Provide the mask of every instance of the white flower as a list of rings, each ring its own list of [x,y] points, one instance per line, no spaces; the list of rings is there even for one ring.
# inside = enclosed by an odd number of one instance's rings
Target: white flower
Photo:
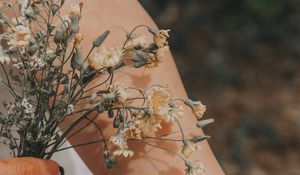
[[[33,114],[35,111],[33,107],[28,101],[26,98],[23,98],[22,103],[21,101],[21,106],[25,108],[24,109],[25,114]]]
[[[128,41],[125,46],[126,48],[129,47],[133,48],[136,47],[140,47],[138,46],[143,47],[147,47],[147,41],[145,36],[140,36],[136,37],[131,38],[133,39],[128,40]]]
[[[73,104],[69,104],[67,108],[67,114],[72,114],[75,110],[75,108]]]
[[[112,67],[116,66],[120,61],[123,54],[122,55],[122,50],[117,48],[113,48],[105,49],[107,48],[103,48],[101,49],[93,55],[88,58],[89,63],[91,67],[97,70],[99,70],[103,68]]]
[[[114,136],[111,136],[110,138],[110,142],[117,148],[113,153],[114,156],[118,156],[123,155],[125,157],[129,157],[133,156],[134,152],[128,148],[125,135],[124,132],[124,130],[120,130],[118,134]]]
[[[110,142],[115,146],[118,148],[126,148],[127,146],[127,144],[125,136],[123,131],[119,131],[119,133],[117,135],[113,136],[110,137]]]
[[[190,107],[198,120],[200,120],[204,114],[206,110],[206,106],[201,103],[201,101],[193,101],[189,99],[190,100],[186,100],[185,103],[186,105]]]
[[[202,163],[198,162],[194,162],[187,160],[185,163],[186,167],[187,165],[186,171],[186,175],[205,175],[204,171],[204,167]]]
[[[20,7],[20,12],[22,16],[25,16],[25,12],[27,7],[28,1],[29,0],[18,0],[18,3]]]
[[[134,154],[134,152],[127,147],[123,148],[120,148],[114,151],[113,154],[114,156],[118,156],[122,155],[127,158],[130,157],[132,157]]]
[[[10,58],[9,57],[5,52],[2,47],[1,45],[0,48],[0,61],[3,65],[4,63],[9,64],[10,62]]]
[[[183,139],[183,144],[182,153],[187,159],[191,154],[191,153],[196,151],[197,149],[197,144],[193,142],[191,142],[186,139],[184,141]]]
[[[126,89],[123,84],[117,83],[115,83],[111,89],[110,91],[113,93],[115,98],[118,102],[123,103],[128,99],[129,95],[127,91],[126,90]]]
[[[29,28],[25,26],[21,25],[18,26],[14,28],[14,32],[11,38],[8,42],[9,48],[9,50],[13,50],[20,47],[27,46],[29,43],[30,38],[31,40],[31,32]]]

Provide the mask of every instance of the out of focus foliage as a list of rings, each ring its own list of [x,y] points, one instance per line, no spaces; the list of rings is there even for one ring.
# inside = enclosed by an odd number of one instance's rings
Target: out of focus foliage
[[[270,174],[277,175],[293,175],[300,174],[299,162],[300,146],[300,68],[300,1],[296,0],[220,0],[216,1],[198,0],[141,0],[141,2],[160,27],[172,29],[173,37],[170,43],[177,65],[189,94],[194,98],[201,97],[203,102],[209,106],[207,115],[216,119],[216,123],[205,132],[214,136],[210,141],[216,155],[223,166],[227,174],[258,175]]]

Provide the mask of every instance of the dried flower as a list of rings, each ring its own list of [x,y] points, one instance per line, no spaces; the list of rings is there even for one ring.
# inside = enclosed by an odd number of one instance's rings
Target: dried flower
[[[143,116],[139,116],[136,122],[138,126],[143,133],[143,134],[147,135],[151,135],[155,133],[157,130],[162,128],[161,124],[162,120],[158,118],[149,115],[145,115]]]
[[[20,47],[27,46],[29,44],[29,40],[32,38],[31,35],[30,29],[28,27],[21,25],[18,26],[14,28],[14,32],[11,38],[8,42],[9,48],[9,50],[13,50]]]
[[[74,44],[75,46],[79,46],[81,42],[84,38],[83,36],[85,35],[82,34],[76,34],[75,38],[74,39]]]
[[[183,111],[183,108],[179,105],[172,101],[172,95],[167,88],[158,87],[154,87],[148,95],[149,107],[149,112],[151,116],[161,120],[164,120],[168,122],[172,119],[182,115]]]
[[[0,48],[0,61],[3,65],[4,63],[9,64],[10,63],[10,59],[3,49],[1,45]]]
[[[139,129],[137,124],[131,123],[129,127],[125,129],[125,135],[126,139],[142,139],[141,134],[142,131]]]
[[[206,110],[206,106],[201,103],[201,101],[193,101],[189,99],[190,100],[186,100],[185,103],[185,104],[191,108],[193,112],[196,116],[198,120],[200,120],[204,114]]]
[[[125,139],[124,131],[120,130],[118,134],[114,136],[111,136],[109,141],[115,146],[118,148],[126,148],[127,146],[126,137]]]
[[[139,37],[134,37],[128,40],[128,41],[125,46],[125,48],[129,48],[142,47],[147,47],[147,43],[146,36],[137,36]]]
[[[126,90],[126,89],[123,84],[117,83],[115,83],[110,90],[114,96],[114,98],[117,102],[122,103],[123,103],[128,99],[129,95],[129,94]]]
[[[153,87],[148,95],[149,107],[149,111],[152,116],[155,116],[160,118],[164,118],[169,112],[169,104],[171,101],[172,94],[165,88],[161,87]]]
[[[79,4],[78,4],[71,6],[70,13],[70,17],[79,17],[81,14],[83,4],[81,3]]]
[[[148,55],[148,59],[146,65],[147,68],[151,68],[156,67],[161,63],[164,61],[167,51],[168,53],[169,47],[167,46],[163,46],[165,47],[158,48],[156,51],[155,55],[151,55],[151,54]]]
[[[26,98],[23,98],[22,103],[21,101],[21,105],[24,109],[25,114],[29,114],[30,115],[34,114],[35,110],[31,104],[30,104]]]
[[[169,47],[167,46],[163,46],[165,47],[158,48],[156,51],[156,55],[155,53],[157,60],[158,63],[164,62],[163,61],[165,58],[166,54],[169,50]]]
[[[182,154],[187,158],[191,155],[191,153],[196,151],[197,149],[197,144],[193,142],[188,141],[190,140],[184,139],[183,142]]]
[[[117,65],[120,61],[122,56],[122,50],[117,48],[113,48],[105,49],[107,48],[103,48],[101,49],[93,55],[88,58],[89,64],[91,67],[97,70],[99,70],[103,68],[113,67]]]
[[[204,167],[202,163],[198,162],[193,162],[188,160],[185,162],[186,168],[187,166],[186,171],[186,175],[205,175],[204,171]]]
[[[69,104],[67,107],[67,114],[72,114],[75,110],[75,108],[73,104]]]
[[[122,155],[127,158],[130,157],[132,157],[134,154],[134,152],[127,147],[123,147],[125,148],[119,148],[113,152],[114,157],[115,156],[119,156]]]
[[[168,32],[171,30],[160,30],[154,34],[154,38],[153,39],[156,45],[160,48],[167,46],[168,44],[167,37],[168,39],[169,35]]]

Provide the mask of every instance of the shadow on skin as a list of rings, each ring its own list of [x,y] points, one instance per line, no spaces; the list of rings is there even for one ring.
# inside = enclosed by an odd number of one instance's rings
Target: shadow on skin
[[[111,169],[107,169],[106,166],[105,160],[103,157],[103,153],[104,143],[97,143],[75,148],[78,153],[83,160],[89,168],[94,174],[103,173],[108,175],[111,174],[128,174],[133,173],[132,165],[134,167],[136,163],[141,164],[139,163],[148,164],[144,166],[157,174],[161,174],[168,173],[166,174],[175,173],[180,174],[179,168],[173,166],[167,161],[160,160],[158,156],[159,152],[163,152],[165,156],[169,156],[173,159],[177,159],[174,154],[151,146],[147,146],[140,141],[134,141],[128,141],[128,147],[134,151],[134,156],[130,158],[125,158],[121,156],[117,157],[118,163]],[[99,139],[103,139],[96,127],[91,124],[86,128],[75,136],[69,139],[70,143],[73,145],[79,144]],[[94,120],[103,130],[106,137],[112,135],[117,134],[117,129],[112,128],[112,119],[108,119],[107,115],[100,115]],[[169,142],[150,139],[146,141],[152,144],[161,146],[169,149],[173,151],[178,152],[178,146],[173,142]],[[163,123],[163,128],[158,133],[158,135],[163,134],[170,133],[172,123]],[[84,121],[77,127],[73,130],[75,131],[85,125],[89,121]],[[68,118],[67,122],[69,122],[74,119]],[[93,114],[88,117],[92,119],[94,115]],[[152,153],[156,153],[153,157]]]

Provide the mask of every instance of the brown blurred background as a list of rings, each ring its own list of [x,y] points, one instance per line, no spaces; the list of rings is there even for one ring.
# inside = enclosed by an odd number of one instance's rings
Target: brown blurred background
[[[205,129],[206,134],[213,136],[209,141],[219,161],[227,174],[238,175],[300,175],[300,169],[300,68],[300,0],[219,0],[215,1],[201,0],[140,0],[142,4],[158,24],[160,28],[171,29],[170,45],[184,83],[190,97],[194,99],[201,99],[208,107],[206,118],[215,118],[216,122]]]

